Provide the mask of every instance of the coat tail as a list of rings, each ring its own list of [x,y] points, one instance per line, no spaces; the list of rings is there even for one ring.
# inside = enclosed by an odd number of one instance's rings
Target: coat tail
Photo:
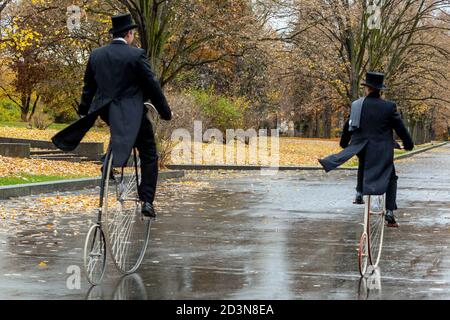
[[[361,152],[365,148],[369,141],[364,141],[360,143],[349,144],[351,145],[339,153],[335,154],[323,159],[319,159],[319,162],[327,173],[339,167]]]
[[[95,123],[98,116],[97,112],[89,115],[77,121],[68,127],[64,129],[51,138],[52,141],[55,146],[59,149],[66,152],[70,152],[76,149],[86,134],[92,127]]]

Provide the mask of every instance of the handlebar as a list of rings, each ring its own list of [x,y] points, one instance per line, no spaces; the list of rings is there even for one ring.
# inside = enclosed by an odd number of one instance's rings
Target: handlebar
[[[158,113],[155,107],[152,103],[148,102],[145,102],[144,105],[149,109],[147,110],[151,110],[151,111],[156,113],[157,115]]]

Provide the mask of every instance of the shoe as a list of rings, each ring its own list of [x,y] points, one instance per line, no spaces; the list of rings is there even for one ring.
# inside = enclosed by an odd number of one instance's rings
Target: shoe
[[[142,213],[145,217],[152,218],[156,218],[156,216],[157,216],[154,208],[152,204],[148,202],[144,202],[142,206]]]
[[[353,203],[354,204],[361,205],[365,204],[363,197],[363,194],[361,192],[357,192],[355,199]]]
[[[392,210],[388,210],[386,211],[385,220],[387,224],[387,227],[392,228],[398,228],[399,226],[395,219],[394,212]]]

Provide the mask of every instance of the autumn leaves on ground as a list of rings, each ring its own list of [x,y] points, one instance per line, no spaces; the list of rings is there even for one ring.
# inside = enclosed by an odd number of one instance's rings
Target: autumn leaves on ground
[[[63,161],[55,161],[35,159],[11,158],[0,156],[0,185],[5,185],[22,184],[55,180],[61,180],[73,178],[94,177],[100,175],[100,165],[88,162],[82,162],[78,163]],[[51,137],[59,130],[55,129],[39,130],[20,127],[13,127],[5,126],[0,128],[0,137],[10,137],[37,140],[43,140],[50,141]],[[88,134],[85,141],[98,141],[103,142],[107,132],[95,130]]]
[[[53,180],[58,180],[66,178],[94,177],[100,175],[100,165],[88,162],[77,163],[62,161],[55,161],[32,159],[9,158],[0,156],[0,185],[4,185]],[[280,138],[280,165],[303,165],[307,166],[318,165],[317,159],[340,150],[338,142],[333,140],[322,140],[291,138]],[[0,127],[0,137],[10,137],[39,140],[45,140],[49,141],[58,129],[39,130],[16,127],[5,127]],[[88,133],[84,140],[90,142],[103,142],[106,146],[109,140],[109,134],[107,129],[99,129]],[[204,159],[203,164],[212,164],[210,159]],[[209,146],[205,144],[203,146],[205,150]]]

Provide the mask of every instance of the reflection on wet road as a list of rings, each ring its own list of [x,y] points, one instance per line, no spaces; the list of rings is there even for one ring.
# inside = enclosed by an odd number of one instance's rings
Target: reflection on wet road
[[[257,172],[243,173],[230,172],[190,174],[181,181],[170,181],[162,183],[158,199],[159,219],[152,227],[151,243],[139,275],[123,278],[109,264],[104,286],[90,289],[83,276],[80,290],[68,290],[66,283],[68,277],[67,268],[72,265],[82,267],[82,250],[84,238],[95,212],[82,206],[66,211],[55,206],[30,212],[23,209],[37,202],[33,197],[0,203],[3,214],[0,230],[0,298],[40,299],[324,299],[450,299],[450,146],[446,146],[399,163],[399,230],[387,230],[380,271],[376,269],[368,279],[360,279],[357,268],[357,243],[360,235],[363,207],[352,205],[355,183],[355,173],[340,172],[327,175],[315,172],[287,172],[265,177]],[[95,198],[97,190],[83,191],[76,201],[85,202]]]

